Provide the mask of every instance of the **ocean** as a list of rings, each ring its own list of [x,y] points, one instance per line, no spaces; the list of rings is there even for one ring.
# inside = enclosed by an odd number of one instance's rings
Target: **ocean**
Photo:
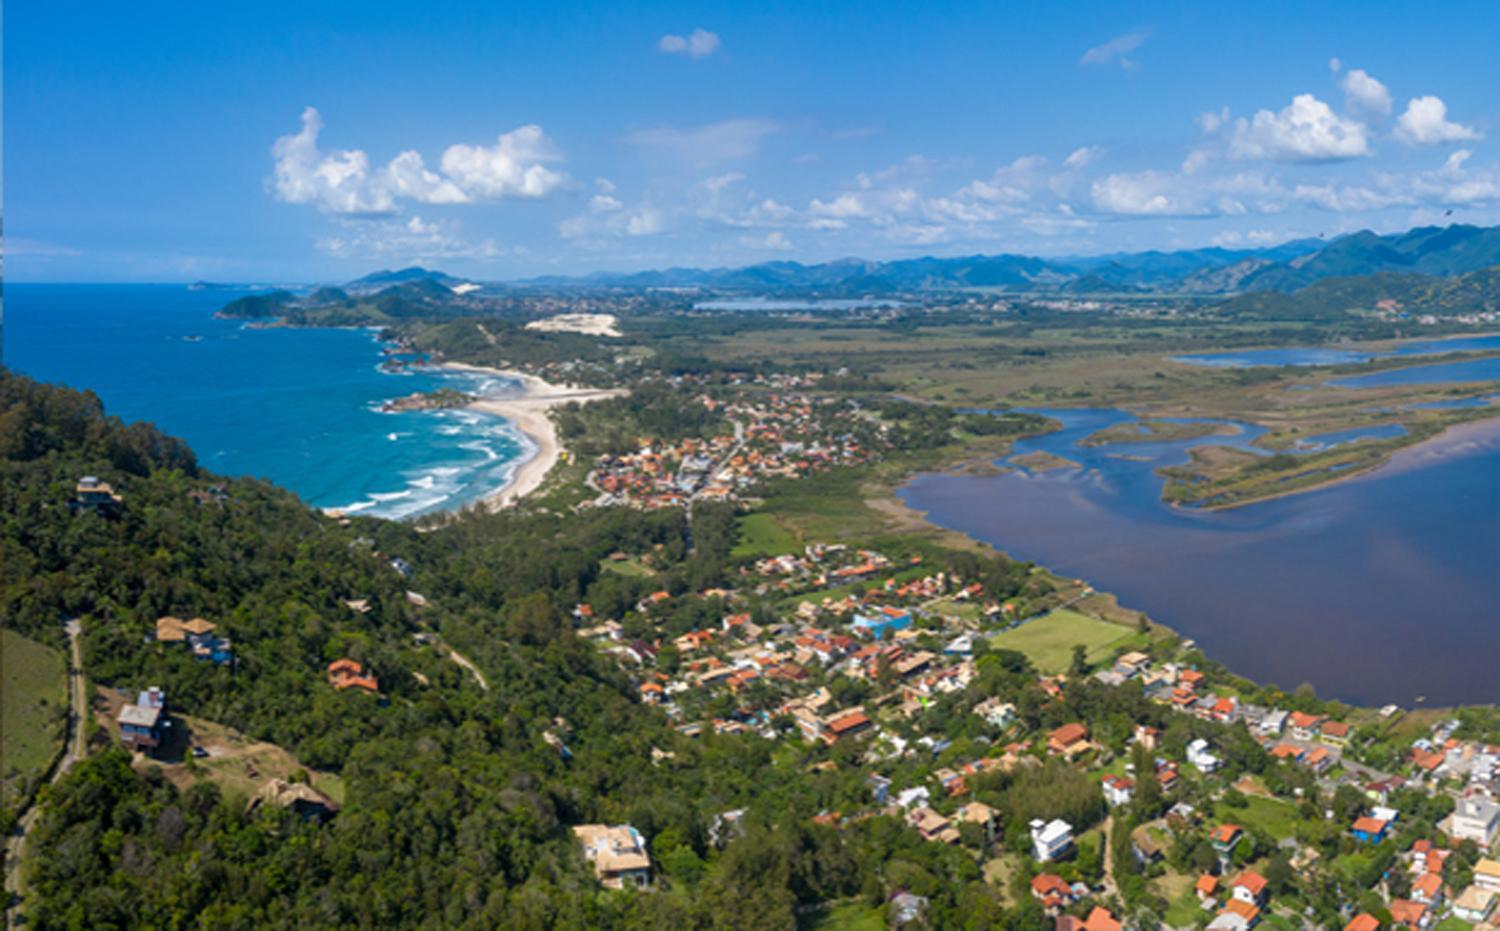
[[[3,361],[12,369],[39,380],[97,392],[111,415],[150,422],[192,444],[203,467],[225,475],[263,477],[296,493],[312,506],[398,519],[464,506],[500,488],[535,447],[505,419],[467,410],[380,413],[380,405],[391,398],[446,387],[493,397],[519,392],[519,384],[503,378],[428,369],[400,374],[381,372],[382,347],[374,330],[258,328],[213,318],[214,311],[243,292],[189,289],[181,285],[58,285],[14,284],[6,286]]]

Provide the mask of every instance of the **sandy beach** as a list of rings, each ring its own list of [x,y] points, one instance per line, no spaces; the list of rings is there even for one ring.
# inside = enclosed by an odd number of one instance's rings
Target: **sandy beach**
[[[598,389],[567,385],[557,385],[523,372],[448,362],[441,365],[447,369],[488,374],[515,380],[522,385],[522,395],[512,398],[489,398],[478,400],[469,405],[470,409],[507,418],[534,444],[535,452],[522,462],[505,485],[483,499],[483,504],[492,509],[508,507],[538,488],[559,458],[562,447],[549,413],[552,408],[572,402],[584,403],[625,395],[626,389]]]

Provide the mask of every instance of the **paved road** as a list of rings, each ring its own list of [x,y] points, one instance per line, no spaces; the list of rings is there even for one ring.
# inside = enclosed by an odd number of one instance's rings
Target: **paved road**
[[[80,759],[87,754],[85,724],[88,709],[79,636],[82,628],[77,620],[71,620],[65,626],[70,643],[70,658],[67,684],[71,703],[67,721],[65,750],[51,775],[50,782],[55,783]],[[19,819],[5,845],[6,927],[21,928],[21,898],[24,891],[21,880],[21,865],[27,838],[40,814],[34,804]]]

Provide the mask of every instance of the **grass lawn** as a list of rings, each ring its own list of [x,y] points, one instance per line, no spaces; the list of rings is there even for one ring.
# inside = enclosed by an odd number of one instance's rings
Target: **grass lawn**
[[[1221,803],[1215,806],[1215,816],[1222,821],[1258,829],[1278,839],[1292,836],[1301,818],[1297,808],[1290,803],[1279,800],[1248,796],[1245,808],[1233,808]]]
[[[1178,928],[1188,928],[1193,926],[1198,916],[1204,913],[1196,893],[1190,883],[1186,889],[1171,899],[1169,906],[1163,917],[1167,925]]]
[[[870,907],[862,902],[852,902],[804,913],[798,917],[797,924],[799,931],[871,931],[883,931],[887,926],[883,909]]]
[[[66,662],[61,652],[7,629],[0,632],[0,700],[0,757],[7,782],[12,773],[29,775],[46,767],[59,747],[64,728],[67,702],[66,691]]]
[[[1470,931],[1474,926],[1456,917],[1450,917],[1440,922],[1434,927],[1434,931]]]
[[[630,578],[650,578],[655,576],[656,572],[642,563],[635,556],[624,560],[605,560],[600,563],[600,572],[608,572]]]
[[[796,551],[798,547],[796,539],[770,514],[760,512],[747,515],[739,520],[739,540],[732,552],[732,557],[757,556],[776,556]]]
[[[1051,674],[1065,671],[1070,666],[1074,646],[1080,644],[1085,646],[1089,662],[1098,662],[1109,657],[1115,648],[1137,634],[1130,628],[1089,617],[1068,609],[1061,609],[1041,618],[995,636],[991,642],[996,648],[1016,650],[1026,655],[1040,671]]]

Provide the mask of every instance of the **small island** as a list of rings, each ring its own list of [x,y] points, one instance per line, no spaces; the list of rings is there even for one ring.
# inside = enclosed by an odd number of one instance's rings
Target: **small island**
[[[402,397],[384,402],[380,408],[383,413],[394,413],[416,411],[445,410],[464,407],[477,400],[476,396],[448,388],[444,388],[431,392],[418,392]]]

